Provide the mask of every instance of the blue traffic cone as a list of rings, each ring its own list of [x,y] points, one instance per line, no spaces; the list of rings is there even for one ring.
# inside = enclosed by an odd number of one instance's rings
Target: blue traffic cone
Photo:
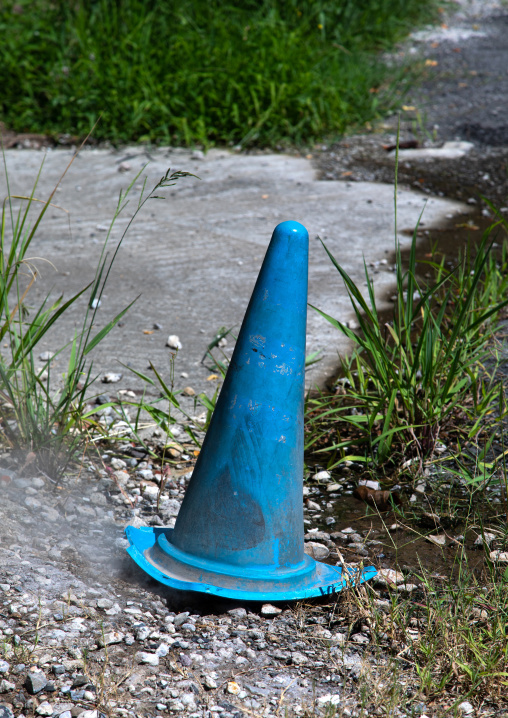
[[[303,457],[304,385],[308,268],[308,232],[299,222],[285,221],[275,228],[240,331],[228,371],[174,528],[126,528],[126,535],[130,543],[129,554],[152,577],[173,588],[203,592],[236,599],[268,601],[299,599],[338,592],[349,582],[363,582],[377,573],[371,566],[358,575],[345,575],[343,569],[318,562],[304,553],[303,518]]]

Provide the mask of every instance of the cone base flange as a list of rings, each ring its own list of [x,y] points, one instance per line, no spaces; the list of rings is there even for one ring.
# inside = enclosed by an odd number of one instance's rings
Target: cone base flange
[[[349,586],[362,583],[375,576],[377,572],[374,567],[366,567],[360,572],[353,569],[346,571],[342,568],[321,563],[306,555],[302,563],[284,570],[267,567],[245,568],[198,558],[177,549],[171,542],[172,529],[147,527],[137,528],[128,525],[125,532],[130,545],[127,551],[136,563],[147,573],[159,582],[176,589],[197,592],[245,601],[283,601],[330,595],[336,593]]]

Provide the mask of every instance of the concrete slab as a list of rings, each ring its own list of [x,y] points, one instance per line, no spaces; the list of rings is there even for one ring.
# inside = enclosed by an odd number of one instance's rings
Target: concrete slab
[[[150,200],[129,230],[116,261],[98,313],[100,327],[140,294],[121,327],[116,328],[94,352],[94,367],[97,372],[121,371],[120,361],[144,372],[150,360],[167,377],[170,364],[170,351],[166,345],[168,335],[178,335],[182,344],[176,367],[177,385],[210,391],[209,372],[199,363],[209,342],[220,326],[239,327],[274,226],[290,218],[304,223],[311,236],[309,302],[345,322],[353,317],[342,282],[317,238],[322,237],[335,257],[359,284],[364,287],[363,260],[373,265],[378,296],[388,297],[394,282],[389,263],[394,244],[394,211],[392,185],[342,181],[317,181],[309,159],[277,154],[247,156],[214,149],[206,155],[173,149],[146,150],[137,146],[121,150],[85,149],[75,160],[53,201],[67,211],[50,208],[39,229],[29,255],[49,260],[54,266],[34,259],[42,272],[33,291],[40,300],[48,291],[68,297],[92,279],[102,244],[120,192],[146,163],[147,187],[151,188],[169,167],[195,173],[202,179],[186,178],[165,193],[166,201]],[[45,162],[35,196],[45,199],[72,157],[69,150],[40,151],[15,149],[5,152],[12,194],[28,194],[44,158]],[[453,214],[469,211],[457,201],[426,197],[414,191],[398,190],[398,237],[404,247],[425,205],[425,228],[443,226]],[[323,382],[336,368],[339,354],[348,350],[343,337],[310,308],[308,322],[308,353],[321,349],[323,360],[308,373],[308,385]],[[39,349],[53,351],[71,338],[86,306],[85,297]],[[140,178],[128,207],[119,219],[112,237],[112,249],[135,206],[141,185]],[[126,371],[121,382],[114,389],[140,387],[140,381]],[[7,193],[4,175],[0,181],[1,197]],[[163,328],[148,335],[156,322]],[[64,370],[63,358],[56,366]]]
[[[422,161],[438,159],[447,160],[459,159],[463,157],[474,148],[474,143],[463,141],[454,141],[452,142],[446,142],[440,147],[428,147],[413,149],[403,149],[399,150],[399,160],[403,161],[411,160]],[[395,159],[397,152],[391,151],[390,156]]]

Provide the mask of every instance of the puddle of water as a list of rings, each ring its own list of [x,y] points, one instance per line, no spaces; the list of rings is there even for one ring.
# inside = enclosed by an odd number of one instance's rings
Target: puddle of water
[[[386,567],[417,575],[421,574],[422,570],[446,578],[457,578],[459,571],[465,568],[479,577],[486,568],[484,550],[473,546],[479,532],[466,528],[462,521],[447,523],[433,528],[431,520],[423,516],[417,520],[409,517],[405,520],[392,512],[378,513],[350,495],[344,495],[334,500],[332,509],[326,511],[316,523],[320,530],[329,533],[335,541],[346,562],[356,562],[373,563],[377,568]],[[334,536],[336,532],[341,532],[345,529],[352,529],[366,540],[369,553],[368,557],[360,555],[356,549],[348,547],[348,542]],[[446,535],[446,542],[444,546],[438,546],[428,541],[426,535]],[[326,517],[334,518],[336,522],[331,525],[325,524]],[[322,495],[324,500],[329,500],[329,496]],[[397,529],[393,530],[393,525],[397,523]],[[369,545],[370,540],[377,543]]]

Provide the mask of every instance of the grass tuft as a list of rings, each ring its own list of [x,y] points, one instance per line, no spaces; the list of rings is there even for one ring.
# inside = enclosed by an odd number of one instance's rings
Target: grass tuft
[[[0,355],[0,438],[5,445],[17,453],[23,469],[29,471],[42,471],[51,477],[59,478],[88,438],[87,428],[93,421],[86,407],[87,397],[94,381],[93,366],[90,360],[93,350],[109,333],[131,306],[132,302],[96,332],[94,328],[97,311],[117,254],[130,225],[148,200],[161,198],[159,192],[189,174],[185,172],[167,172],[151,191],[145,192],[145,184],[133,214],[109,258],[107,252],[111,232],[119,215],[126,210],[131,192],[143,170],[135,176],[126,189],[120,192],[116,209],[98,260],[94,280],[65,302],[62,297],[51,303],[48,296],[38,306],[30,307],[30,292],[37,280],[39,270],[27,253],[57,189],[74,159],[75,155],[47,200],[41,202],[35,196],[37,180],[29,196],[7,195],[3,202],[0,226],[0,339],[4,350]],[[72,341],[49,357],[44,357],[45,366],[41,366],[37,354],[42,341],[83,294],[87,296],[86,309]],[[67,365],[58,389],[52,375],[52,362],[57,356],[66,354]],[[32,223],[32,216],[40,202],[41,208]],[[4,156],[6,183],[9,188],[9,178]],[[20,202],[19,209],[14,208],[13,199]],[[100,425],[95,421],[95,428],[100,430]]]
[[[499,262],[492,252],[494,230],[507,230],[507,224],[503,219],[486,230],[477,248],[466,250],[453,270],[446,270],[444,259],[418,264],[416,258],[417,227],[413,236],[408,267],[404,269],[399,245],[396,243],[396,302],[392,318],[388,320],[377,308],[373,282],[366,267],[367,298],[324,246],[344,282],[360,329],[355,332],[322,311],[318,312],[352,341],[355,348],[353,356],[342,360],[342,376],[334,396],[321,396],[308,401],[307,449],[315,449],[330,456],[329,468],[353,457],[348,454],[354,446],[357,459],[373,461],[380,465],[397,455],[403,460],[415,455],[421,461],[433,454],[442,431],[467,420],[469,440],[479,435],[494,407],[499,406],[498,418],[506,414],[506,403],[500,382],[486,372],[485,360],[495,354],[492,343],[500,310],[508,304],[508,256],[506,241]],[[433,271],[434,279],[431,283],[418,279],[422,266]]]

